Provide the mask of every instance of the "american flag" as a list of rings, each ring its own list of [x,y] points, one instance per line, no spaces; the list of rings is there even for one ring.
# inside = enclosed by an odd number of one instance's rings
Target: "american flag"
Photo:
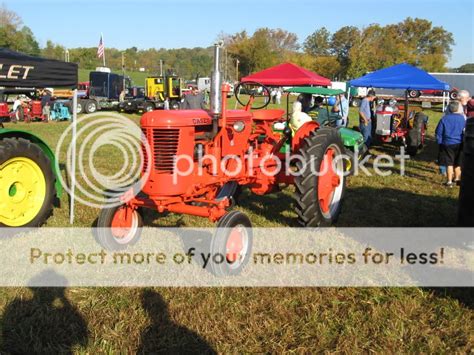
[[[97,51],[97,54],[98,58],[103,58],[104,56],[105,47],[104,46],[103,39],[102,35],[101,35]]]

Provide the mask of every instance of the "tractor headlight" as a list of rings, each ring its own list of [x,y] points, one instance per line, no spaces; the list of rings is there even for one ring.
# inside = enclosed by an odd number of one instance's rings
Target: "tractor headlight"
[[[245,125],[244,122],[240,121],[238,121],[233,124],[233,128],[235,131],[240,133],[241,132],[245,129]]]

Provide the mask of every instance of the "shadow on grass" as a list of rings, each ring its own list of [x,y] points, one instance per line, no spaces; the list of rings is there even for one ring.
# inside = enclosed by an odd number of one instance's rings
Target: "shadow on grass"
[[[472,287],[434,287],[432,288],[426,288],[427,291],[431,292],[438,297],[457,300],[460,304],[471,309],[474,309],[474,293]]]
[[[150,319],[151,323],[142,334],[139,348],[137,352],[139,354],[163,353],[180,354],[188,353],[189,354],[218,354],[207,341],[194,332],[173,322],[170,318],[168,310],[168,306],[160,294],[150,289],[145,289],[142,293],[141,298],[142,306]]]
[[[433,227],[451,227],[456,226],[457,210],[457,199],[445,197],[421,195],[414,192],[408,192],[390,188],[355,187],[347,189],[344,203],[341,215],[338,222],[338,227],[424,227],[428,226]]]
[[[238,205],[254,213],[263,217],[269,221],[284,224],[290,227],[295,227],[299,226],[296,217],[291,217],[284,214],[293,208],[294,200],[291,196],[281,192],[261,196],[255,195],[248,191],[244,191],[238,200]]]
[[[85,321],[78,311],[65,296],[65,287],[35,287],[39,285],[60,285],[67,286],[67,279],[51,270],[46,270],[30,280],[31,288],[33,295],[32,299],[16,298],[6,306],[2,321],[2,341],[0,353],[25,354],[51,354],[55,353],[72,354],[75,347],[87,345],[88,329]]]

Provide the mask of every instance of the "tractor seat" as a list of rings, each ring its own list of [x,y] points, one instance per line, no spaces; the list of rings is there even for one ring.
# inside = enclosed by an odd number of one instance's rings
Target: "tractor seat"
[[[258,110],[252,111],[253,120],[258,121],[273,121],[281,119],[285,113],[285,111],[281,109],[271,109],[267,110]]]

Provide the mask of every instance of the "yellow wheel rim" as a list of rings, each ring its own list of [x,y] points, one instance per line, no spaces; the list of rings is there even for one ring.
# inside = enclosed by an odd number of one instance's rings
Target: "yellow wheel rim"
[[[17,157],[8,160],[0,165],[0,223],[12,227],[19,227],[25,225],[33,220],[40,211],[46,197],[46,183],[44,175],[40,167],[33,160],[23,157]]]

